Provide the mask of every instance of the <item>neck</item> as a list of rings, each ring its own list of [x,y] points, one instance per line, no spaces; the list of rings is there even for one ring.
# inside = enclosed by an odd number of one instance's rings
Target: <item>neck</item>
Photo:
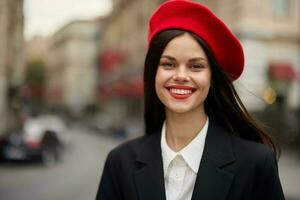
[[[166,110],[166,140],[168,145],[173,151],[177,152],[179,151],[191,142],[197,135],[201,130],[205,124],[207,119],[207,116],[204,111],[198,111],[186,113],[176,113]]]

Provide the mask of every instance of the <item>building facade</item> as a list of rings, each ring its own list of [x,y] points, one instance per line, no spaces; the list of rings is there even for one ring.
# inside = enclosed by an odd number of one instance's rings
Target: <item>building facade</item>
[[[142,101],[143,95],[143,80],[142,76],[143,72],[143,64],[147,48],[147,35],[148,27],[147,22],[149,17],[153,11],[162,1],[152,0],[154,1],[123,0],[113,0],[113,9],[110,15],[104,20],[102,36],[99,42],[99,67],[100,69],[98,95],[99,93],[99,100],[103,108],[103,111],[109,115],[117,126],[124,123],[124,119],[140,121],[143,107]]]
[[[22,83],[23,77],[24,66],[23,51],[23,31],[24,27],[23,18],[23,0],[0,0],[0,130],[7,128],[9,122],[11,122],[11,108],[18,106],[15,100],[16,92],[18,87]]]
[[[216,11],[223,20],[228,24],[241,40],[245,51],[245,70],[242,76],[236,83],[242,98],[248,108],[255,111],[263,109],[271,103],[276,101],[269,101],[266,92],[269,88],[273,88],[276,93],[277,97],[281,97],[285,98],[285,107],[288,109],[294,109],[299,108],[300,101],[300,91],[299,82],[297,78],[300,70],[300,2],[296,0],[268,0],[264,1],[252,0],[227,0],[223,1],[218,1]]]
[[[97,66],[97,44],[100,23],[98,18],[97,20],[74,21],[66,25],[56,32],[50,39],[49,47],[48,49],[49,53],[47,61],[48,68],[47,71],[47,93],[46,98],[49,105],[59,105],[61,104],[67,108],[76,115],[79,114],[83,110],[85,106],[93,101],[96,82]]]
[[[259,111],[264,109],[270,104],[276,102],[276,99],[271,101],[267,92],[271,88],[274,93],[273,98],[282,96],[281,91],[285,91],[286,106],[290,109],[299,108],[300,90],[299,83],[297,77],[300,70],[300,2],[297,0],[268,0],[264,1],[256,0],[224,0],[220,1],[212,0],[199,0],[197,1],[211,8],[230,28],[239,38],[243,45],[245,52],[245,69],[239,80],[234,83],[247,108],[251,111]],[[116,119],[113,121],[121,121],[128,116],[133,116],[135,113],[138,119],[143,117],[138,113],[142,113],[142,103],[143,99],[142,92],[135,91],[136,88],[143,88],[135,85],[128,87],[119,88],[118,85],[126,85],[128,81],[134,77],[141,77],[136,79],[142,80],[143,66],[147,48],[147,40],[148,24],[149,18],[158,5],[165,1],[159,0],[152,1],[142,0],[115,0],[113,6],[113,11],[106,21],[103,30],[101,42],[99,43],[100,67],[102,71],[100,75],[100,87],[99,92],[102,97],[106,97],[104,103],[108,113]],[[107,55],[112,52],[111,61],[107,62]],[[134,100],[132,92],[139,93]],[[137,112],[132,114],[133,105]],[[107,88],[110,88],[110,93],[107,93]],[[142,81],[136,83],[142,85]],[[279,88],[277,82],[284,82],[279,84]],[[112,56],[116,54],[120,56]]]
[[[25,46],[24,52],[25,62],[27,63],[34,60],[42,60],[46,62],[47,61],[48,53],[49,37],[39,36],[33,36],[33,37],[26,41],[24,46]]]

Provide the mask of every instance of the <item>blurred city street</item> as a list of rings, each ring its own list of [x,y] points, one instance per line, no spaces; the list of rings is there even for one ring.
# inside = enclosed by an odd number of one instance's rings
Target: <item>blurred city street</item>
[[[300,177],[300,159],[299,152],[297,155],[295,152],[289,151],[284,151],[279,161],[279,172],[283,189],[287,200],[300,200],[300,187],[299,183]]]
[[[95,198],[96,193],[100,178],[104,161],[109,149],[113,148],[119,141],[91,133],[79,127],[70,129],[70,133],[72,136],[72,142],[66,149],[62,161],[51,167],[46,167],[38,163],[0,163],[0,200],[66,200],[70,199],[77,200],[91,200]]]
[[[123,141],[143,134],[144,99],[144,65],[148,47],[147,43],[149,19],[155,9],[164,1],[134,0],[92,0],[88,1],[56,0],[49,1],[33,0],[0,0],[0,200],[94,200],[96,194],[105,159],[109,151]],[[230,0],[226,1],[208,0],[194,0],[212,9],[229,27],[242,43],[245,55],[245,69],[240,78],[233,83],[247,110],[263,123],[272,136],[282,145],[282,153],[279,163],[279,174],[287,200],[300,200],[300,26],[300,0]],[[43,162],[1,161],[2,158],[25,160],[33,157],[38,158]]]
[[[93,200],[95,197],[107,152],[122,141],[119,139],[113,138],[92,132],[79,126],[74,126],[70,131],[72,138],[72,142],[67,148],[63,158],[62,162],[50,167],[46,167],[36,163],[24,163],[20,165],[20,163],[2,163],[0,166],[0,200],[32,200],[36,199],[51,200]],[[300,200],[299,180],[300,178],[300,160],[294,152],[284,151],[279,163],[280,174],[283,187],[287,200]]]

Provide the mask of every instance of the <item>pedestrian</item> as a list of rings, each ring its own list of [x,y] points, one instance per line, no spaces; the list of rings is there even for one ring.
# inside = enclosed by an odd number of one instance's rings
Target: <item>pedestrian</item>
[[[244,68],[244,56],[243,49],[238,39],[220,19],[208,8],[198,3],[187,0],[171,0],[162,4],[150,18],[148,41],[148,50],[145,61],[144,76],[145,111],[144,115],[146,135],[128,142],[117,147],[109,153],[104,168],[96,199],[101,200],[223,200],[283,200],[284,196],[278,174],[277,161],[278,147],[272,139],[255,119],[250,115],[240,99],[233,85],[233,81],[239,78]]]

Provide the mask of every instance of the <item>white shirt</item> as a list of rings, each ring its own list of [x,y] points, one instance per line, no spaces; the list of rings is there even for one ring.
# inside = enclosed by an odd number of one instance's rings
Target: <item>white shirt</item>
[[[208,116],[206,122],[202,129],[192,141],[185,147],[178,152],[174,152],[168,145],[166,141],[166,129],[165,122],[162,129],[161,140],[161,144],[163,164],[166,198],[168,200],[191,200],[194,187],[198,171],[204,148],[205,141],[207,133],[208,125],[209,121]]]

